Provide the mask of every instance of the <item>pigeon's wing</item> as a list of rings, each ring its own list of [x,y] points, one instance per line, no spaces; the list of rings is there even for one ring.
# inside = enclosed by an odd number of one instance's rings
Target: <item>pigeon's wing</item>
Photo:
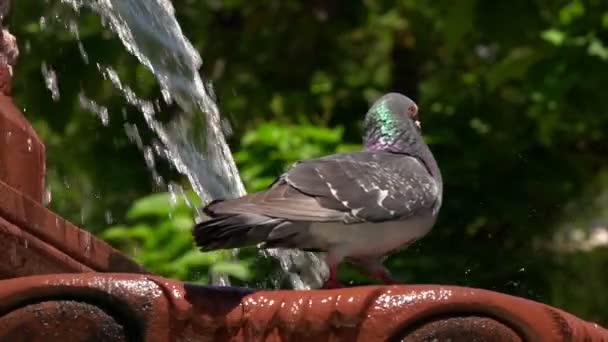
[[[220,214],[241,214],[252,213],[295,221],[311,221],[378,222],[406,218],[424,209],[431,209],[439,197],[439,190],[437,184],[420,161],[412,157],[381,152],[355,152],[299,162],[273,184],[270,189],[237,199],[212,203],[206,209],[211,215]]]
[[[307,195],[287,184],[281,176],[268,190],[247,195],[240,198],[221,201],[214,201],[205,208],[205,212],[211,216],[215,216],[223,214],[254,214],[294,221],[341,221],[347,213],[343,211],[323,207],[314,196]]]
[[[364,221],[377,222],[407,218],[423,210],[432,210],[441,202],[441,192],[437,181],[432,177],[423,163],[414,157],[384,152],[357,152],[330,156],[313,160],[300,162],[285,175],[286,183],[305,194],[315,197],[323,208],[339,211],[347,213],[345,222],[359,222]]]

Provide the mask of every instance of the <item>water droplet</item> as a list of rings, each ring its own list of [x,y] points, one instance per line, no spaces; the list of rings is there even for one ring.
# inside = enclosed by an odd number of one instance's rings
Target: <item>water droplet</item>
[[[229,276],[215,272],[212,272],[211,275],[212,281],[210,282],[214,285],[219,286],[230,286],[230,281]]]
[[[520,283],[521,282],[515,281],[509,281],[505,284],[506,286],[519,287]]]
[[[67,178],[64,177],[63,180],[64,187],[67,189],[70,189],[70,184],[67,179]]]
[[[156,186],[160,188],[164,187],[165,183],[163,177],[157,174],[156,171],[153,171],[153,180]]]
[[[130,141],[135,143],[138,148],[138,149],[142,150],[143,148],[143,143],[139,133],[139,131],[136,125],[134,124],[125,123],[124,126],[125,132]]]
[[[173,99],[172,98],[170,92],[166,89],[162,89],[161,91],[162,97],[165,103],[168,104],[172,104]]]
[[[52,194],[50,186],[47,186],[43,197],[43,204],[46,208],[51,203],[52,199]]]
[[[33,139],[29,138],[27,140],[27,148],[28,152],[31,152],[32,150],[32,140]]]
[[[183,190],[180,186],[173,183],[169,184],[168,188],[170,195],[170,205],[174,207],[175,206],[177,205],[178,201],[178,194],[181,189],[181,193],[183,196]]]
[[[98,104],[94,101],[86,97],[81,91],[79,94],[79,101],[81,108],[90,112],[96,115],[101,121],[104,126],[107,126],[109,123],[109,114],[107,108]]]
[[[60,98],[59,88],[55,71],[50,67],[47,66],[46,62],[42,62],[41,67],[41,72],[43,76],[47,89],[51,92],[51,97],[53,101],[57,102]]]
[[[69,20],[66,26],[66,27],[72,35],[73,34],[77,39],[81,38],[79,36],[79,31],[77,22],[74,20]]]
[[[155,167],[154,153],[150,147],[146,146],[144,149],[144,156],[146,163],[146,164],[150,169],[154,169]]]
[[[84,233],[85,241],[85,247],[84,251],[86,256],[88,257],[90,256],[92,240],[91,234],[87,232]]]
[[[88,65],[89,64],[89,60],[88,55],[82,43],[82,42],[79,41],[78,44],[79,52],[84,63]]]
[[[106,224],[110,225],[111,224],[113,223],[113,218],[112,214],[110,210],[106,210],[104,214]]]

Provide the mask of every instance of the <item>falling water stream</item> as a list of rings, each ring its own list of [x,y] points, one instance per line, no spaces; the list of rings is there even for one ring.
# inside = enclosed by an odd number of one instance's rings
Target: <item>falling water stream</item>
[[[187,177],[194,190],[205,203],[218,198],[232,198],[244,195],[245,190],[223,132],[223,122],[210,85],[204,81],[198,71],[202,63],[201,57],[184,35],[175,17],[173,6],[169,0],[61,0],[72,7],[77,13],[84,7],[92,9],[113,32],[117,34],[126,49],[154,74],[160,86],[163,100],[168,104],[175,101],[182,111],[167,123],[162,123],[155,118],[159,108],[150,101],[139,98],[132,89],[122,83],[117,73],[110,66],[98,66],[100,73],[113,84],[129,104],[135,106],[143,115],[147,124],[155,133],[163,145],[152,148],[140,146],[149,167],[154,164],[154,154],[166,158],[181,173]],[[282,269],[289,277],[293,288],[307,288],[319,286],[327,269],[315,254],[295,251],[272,250],[265,253],[278,259]],[[108,112],[81,94],[80,102],[82,106],[96,113],[102,121],[107,120]],[[221,277],[214,282],[220,285],[229,285],[227,277]],[[126,126],[127,134],[137,137],[135,128]],[[79,41],[79,46],[84,58],[89,59]],[[174,196],[177,192],[175,186],[168,186]],[[77,34],[77,28],[70,26],[70,30]],[[51,73],[43,66],[46,73]]]

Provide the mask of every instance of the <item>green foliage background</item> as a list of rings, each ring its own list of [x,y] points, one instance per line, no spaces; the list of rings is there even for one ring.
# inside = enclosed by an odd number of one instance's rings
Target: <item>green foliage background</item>
[[[591,320],[608,323],[608,246],[587,250],[558,247],[555,234],[607,224],[608,118],[605,90],[608,80],[608,2],[599,0],[427,1],[307,1],[285,0],[257,1],[173,0],[177,16],[186,34],[204,58],[203,74],[214,81],[223,114],[233,123],[234,133],[230,141],[248,190],[260,190],[293,161],[357,147],[361,137],[360,122],[371,101],[386,91],[401,91],[418,101],[425,134],[443,171],[446,186],[440,220],[431,234],[410,249],[387,260],[396,276],[410,283],[442,283],[487,288],[550,303]],[[69,31],[70,23],[55,18],[72,10],[56,1],[14,0],[9,26],[20,42],[21,58],[15,70],[14,96],[47,145],[49,171],[48,180],[53,196],[51,209],[102,236],[160,274],[186,280],[207,281],[208,271],[227,271],[243,283],[263,286],[277,266],[256,256],[255,251],[244,251],[235,263],[225,252],[203,255],[193,249],[188,232],[193,212],[183,203],[173,203],[166,194],[149,195],[166,189],[155,186],[142,154],[124,133],[124,123],[136,124],[145,145],[154,140],[136,109],[129,106],[98,73],[97,63],[114,67],[124,82],[146,99],[161,98],[153,77],[127,53],[115,36],[87,11],[75,18],[88,63],[82,58],[76,36]],[[109,108],[109,126],[79,106],[79,92]],[[60,100],[53,101],[41,74],[41,62],[57,71]],[[167,180],[188,184],[162,162],[157,170]],[[343,276],[362,284],[368,281],[345,268]],[[177,109],[168,107],[166,113],[171,116]]]

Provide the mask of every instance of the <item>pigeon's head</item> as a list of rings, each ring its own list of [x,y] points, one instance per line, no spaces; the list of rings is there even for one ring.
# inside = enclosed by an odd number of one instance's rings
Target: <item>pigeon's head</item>
[[[377,100],[369,110],[366,115],[364,123],[364,128],[365,132],[364,141],[367,149],[375,150],[392,149],[414,144],[421,138],[421,126],[418,116],[418,108],[415,102],[406,96],[398,93],[389,93]]]

